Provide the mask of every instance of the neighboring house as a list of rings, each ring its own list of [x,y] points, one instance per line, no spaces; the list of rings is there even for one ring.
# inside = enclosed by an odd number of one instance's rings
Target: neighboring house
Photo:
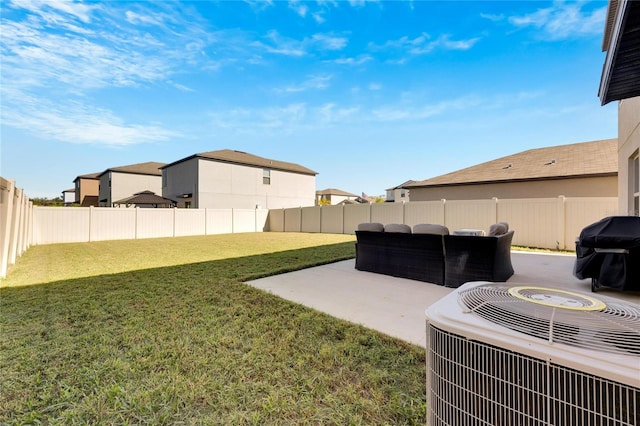
[[[113,204],[118,207],[122,206],[126,207],[153,208],[168,208],[177,206],[177,202],[157,195],[151,191],[146,190],[135,194],[132,196],[116,201]]]
[[[76,199],[75,188],[71,188],[73,189],[67,189],[63,191],[62,192],[62,199],[65,206],[68,206],[74,203]]]
[[[416,182],[412,180],[408,180],[402,184],[392,188],[386,189],[386,202],[410,202],[409,194],[409,190],[405,186]]]
[[[618,144],[617,148],[619,171],[618,195],[620,215],[640,215],[640,63],[637,56],[640,51],[640,2],[627,0],[609,0],[602,50],[607,52],[600,83],[599,96],[603,105],[613,101],[618,101]]]
[[[115,200],[120,200],[146,190],[156,193],[161,193],[162,175],[160,168],[166,163],[152,162],[145,162],[136,164],[118,167],[110,168],[99,174],[98,177],[100,181],[99,190],[99,206],[104,207],[112,207]]]
[[[349,203],[353,202],[354,205],[358,203],[359,196],[348,192],[337,189],[331,188],[322,190],[316,191],[316,205],[324,204],[329,205],[335,205]]]
[[[269,159],[236,150],[225,149],[195,154],[162,167],[162,195],[166,198],[178,200],[178,207],[191,208],[257,208],[270,209],[309,206],[314,206],[315,182],[316,172],[298,164]]]
[[[569,197],[616,197],[618,192],[618,176],[617,139],[605,140],[534,149],[504,157],[430,179],[407,184],[404,188],[411,189],[411,201],[490,199],[494,197],[500,199],[557,197],[561,195]]]
[[[99,206],[99,188],[100,180],[98,177],[100,173],[93,173],[78,176],[73,180],[75,187],[75,203],[83,207],[94,206]]]

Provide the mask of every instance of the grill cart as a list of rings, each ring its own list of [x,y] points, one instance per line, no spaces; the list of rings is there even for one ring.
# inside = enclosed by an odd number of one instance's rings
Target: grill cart
[[[576,242],[576,260],[573,275],[580,279],[592,278],[592,291],[596,291],[603,287],[624,290],[640,291],[640,217],[632,216],[611,216],[603,219],[584,228]]]

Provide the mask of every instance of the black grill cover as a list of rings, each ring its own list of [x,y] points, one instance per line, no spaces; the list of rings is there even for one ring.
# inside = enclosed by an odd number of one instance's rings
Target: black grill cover
[[[592,291],[604,286],[621,290],[640,290],[640,217],[630,216],[614,216],[605,218],[584,228],[576,242],[576,259],[574,274],[578,279],[592,278]]]

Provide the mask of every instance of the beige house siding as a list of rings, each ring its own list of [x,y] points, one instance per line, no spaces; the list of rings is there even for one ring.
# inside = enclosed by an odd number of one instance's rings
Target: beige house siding
[[[270,169],[270,184],[263,183],[263,168],[236,164],[224,163],[202,159],[198,159],[198,193],[197,208],[261,208],[265,209],[310,206],[314,206],[315,188],[315,176]]]
[[[270,184],[263,183],[263,167],[259,167],[212,160],[194,157],[169,166],[163,169],[166,186],[163,186],[162,196],[180,201],[178,207],[184,207],[185,198],[181,198],[183,194],[192,194],[191,208],[213,208],[262,209],[313,206],[315,198],[315,176],[278,170],[270,169]]]
[[[161,176],[147,175],[128,173],[124,173],[109,171],[100,176],[100,183],[99,200],[107,200],[105,201],[100,201],[100,206],[107,207],[111,207],[113,202],[120,200],[141,191],[148,190],[160,195],[162,188],[161,186],[162,180]]]
[[[99,195],[99,187],[100,181],[96,178],[88,178],[79,176],[74,180],[75,186],[75,203],[87,207],[91,205],[97,205],[97,199]]]
[[[638,156],[640,149],[640,97],[635,97],[620,101],[618,108],[618,147],[619,169],[619,186],[618,190],[619,204],[619,213],[622,215],[636,215],[640,214],[634,209],[634,189],[640,186],[632,172],[633,159]]]
[[[451,200],[465,200],[488,199],[495,197],[499,199],[534,198],[551,198],[563,195],[567,197],[615,197],[618,193],[618,180],[616,176],[607,176],[603,177],[571,178],[558,180],[494,183],[468,185],[416,188],[411,188],[411,201],[432,201],[444,199]]]

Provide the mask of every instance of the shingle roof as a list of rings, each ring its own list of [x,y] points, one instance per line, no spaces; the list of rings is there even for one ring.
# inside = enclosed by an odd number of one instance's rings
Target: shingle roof
[[[607,14],[607,18],[603,40],[603,49],[607,52],[603,67],[598,95],[603,105],[609,102],[633,97],[640,96],[640,61],[638,60],[640,52],[640,1],[622,1],[610,0]]]
[[[450,186],[454,185],[553,179],[575,177],[616,175],[618,171],[617,139],[606,140],[581,143],[528,150],[429,179],[407,184],[407,188],[438,186]]]
[[[103,172],[96,172],[98,173],[93,173],[81,175],[77,176],[74,180],[75,183],[78,179],[99,179],[99,175],[103,174],[101,173]]]
[[[97,176],[101,176],[109,171],[124,173],[136,174],[149,175],[161,176],[162,174],[160,168],[166,165],[166,163],[154,162],[146,162],[117,167],[112,167],[102,172]]]
[[[177,203],[170,199],[156,195],[153,191],[146,191],[139,192],[131,196],[114,202],[114,204],[141,204],[164,205],[173,205]]]
[[[403,183],[394,187],[388,188],[385,190],[392,190],[405,188],[406,186],[415,182],[416,181],[410,180],[408,180]]]
[[[329,188],[322,190],[316,191],[316,195],[333,195],[342,196],[353,197],[357,197],[357,195],[355,194],[350,193],[337,189]]]
[[[298,164],[275,160],[261,157],[241,151],[227,149],[219,150],[200,153],[190,156],[164,166],[164,168],[174,165],[193,158],[200,158],[229,163],[267,168],[298,173],[312,175],[316,175],[317,172]]]

